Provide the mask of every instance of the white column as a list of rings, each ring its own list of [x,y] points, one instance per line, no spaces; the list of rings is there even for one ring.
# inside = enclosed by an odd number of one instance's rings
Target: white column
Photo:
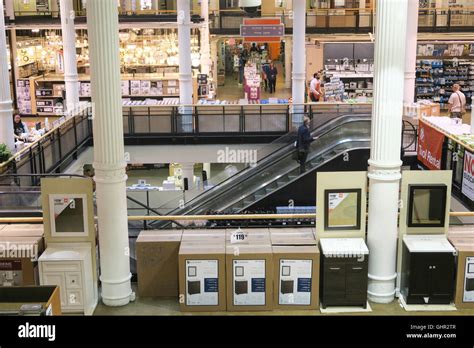
[[[212,58],[212,63],[213,61],[211,75],[215,92],[217,93],[218,87],[218,39],[214,37],[211,41],[210,50],[210,54]]]
[[[152,0],[152,10],[157,11],[160,9],[159,4],[159,0]]]
[[[178,38],[179,62],[179,80],[180,104],[189,106],[193,104],[193,95],[192,72],[191,54],[190,9],[190,0],[177,0]],[[182,120],[182,130],[185,132],[192,132],[192,108],[181,108]]]
[[[193,189],[194,185],[194,164],[192,163],[185,163],[181,164],[183,183],[183,189],[184,187],[184,179],[187,179],[188,181],[189,190]]]
[[[10,84],[10,77],[8,67],[8,60],[6,36],[5,20],[3,15],[4,11],[3,1],[0,0],[0,75],[0,143],[5,143],[12,151],[14,147],[13,112]]]
[[[405,67],[405,75],[404,98],[404,103],[410,103],[414,102],[415,94],[416,67],[417,45],[419,1],[408,1],[407,23],[406,42]]]
[[[58,17],[59,15],[59,9],[58,0],[51,0],[50,5],[51,3],[51,6],[50,10],[52,14],[53,17]]]
[[[305,1],[297,0],[293,0],[293,71],[292,98],[294,104],[304,104],[306,69],[306,49],[305,45],[306,39],[306,18],[305,14],[306,10],[306,5]],[[295,114],[293,116],[293,123],[295,126],[301,124],[303,120],[303,106],[297,106],[293,108]]]
[[[72,0],[60,0],[61,23],[63,44],[63,48],[65,72],[64,76],[66,89],[66,105],[68,112],[79,104],[79,79],[77,71],[76,44],[76,33],[74,23],[75,14]]]
[[[117,0],[87,0],[87,18],[90,53],[92,100],[94,107],[93,127],[94,143],[94,162],[98,215],[102,293],[103,303],[110,306],[120,306],[128,304],[134,297],[131,287],[126,192],[126,181],[124,152],[120,67],[118,13]]]
[[[210,71],[210,44],[209,21],[209,0],[201,0],[201,16],[204,20],[203,25],[200,30],[201,36],[200,35],[201,47],[201,73],[209,75]]]
[[[394,300],[396,271],[397,230],[400,170],[402,162],[400,158],[401,146],[401,131],[402,123],[405,50],[408,0],[377,0],[376,6],[377,10],[375,42],[374,102],[372,112],[372,131],[371,154],[369,162],[369,186],[368,246],[370,250],[369,265],[369,300],[378,303],[388,303]]]
[[[14,0],[5,0],[5,7],[6,15],[10,20],[14,20],[15,19],[14,8]]]
[[[292,38],[290,37],[285,37],[285,88],[290,89],[292,85],[292,49],[293,51],[292,42]]]

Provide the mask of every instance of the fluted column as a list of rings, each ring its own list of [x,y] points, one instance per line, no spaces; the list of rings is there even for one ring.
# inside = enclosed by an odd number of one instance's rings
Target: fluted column
[[[90,46],[90,55],[92,100],[94,108],[93,126],[94,146],[94,162],[98,215],[102,293],[103,303],[110,306],[127,305],[134,295],[131,288],[126,192],[126,183],[127,177],[125,173],[124,147],[121,92],[119,42],[118,9],[116,0],[87,0],[87,11],[88,34]]]
[[[200,31],[201,35],[201,73],[209,75],[210,69],[210,44],[209,21],[209,0],[201,0],[201,16],[204,20],[203,26],[202,26]]]
[[[285,88],[286,88],[290,89],[292,85],[292,50],[293,50],[292,43],[292,38],[290,37],[285,37]]]
[[[292,98],[294,104],[303,104],[305,95],[306,63],[306,13],[306,2],[299,0],[293,0],[293,71]],[[303,106],[294,106],[293,124],[298,127],[303,121]]]
[[[66,105],[68,111],[74,109],[79,103],[79,79],[77,69],[76,46],[76,33],[74,24],[75,14],[72,0],[60,0],[61,26],[62,30],[63,48],[65,72],[64,76],[65,80],[66,94]]]
[[[190,7],[190,0],[177,0],[178,38],[179,62],[179,80],[180,104],[183,105],[189,106],[193,104],[192,67],[191,56]],[[192,108],[188,107],[181,108],[182,122],[182,130],[185,132],[192,132]]]
[[[10,79],[8,67],[8,60],[6,36],[5,19],[3,15],[4,8],[3,1],[0,0],[0,75],[0,143],[5,143],[12,151],[14,147],[13,113],[13,109],[10,86]]]
[[[378,303],[388,303],[394,300],[396,271],[397,230],[400,170],[402,162],[400,159],[405,59],[407,8],[407,0],[377,0],[376,6],[377,10],[376,22],[375,47],[374,98],[372,113],[372,129],[371,156],[369,162],[369,175],[370,182],[369,195],[368,244],[371,254],[369,260],[369,299]]]
[[[405,66],[405,76],[404,99],[405,104],[414,102],[415,96],[416,65],[417,47],[418,19],[419,1],[408,1],[407,22],[406,43]]]

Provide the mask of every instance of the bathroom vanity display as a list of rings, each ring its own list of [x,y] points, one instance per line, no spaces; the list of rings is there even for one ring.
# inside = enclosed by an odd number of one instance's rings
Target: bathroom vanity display
[[[369,251],[363,239],[361,238],[324,238],[319,241],[322,255],[321,266],[321,286],[320,288],[321,304],[322,309],[328,306],[356,306],[367,307],[368,271],[368,265]]]
[[[450,304],[453,300],[454,292],[456,252],[453,246],[450,244],[445,235],[405,235],[403,238],[401,285],[400,291],[406,304]]]

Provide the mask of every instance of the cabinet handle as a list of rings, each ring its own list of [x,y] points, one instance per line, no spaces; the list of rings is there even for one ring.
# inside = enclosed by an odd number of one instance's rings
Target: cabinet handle
[[[436,270],[436,266],[432,266],[434,270],[435,268]]]
[[[337,268],[334,267],[330,268],[330,270],[340,270],[340,268]]]
[[[351,269],[356,270],[361,270],[364,268],[360,267],[354,267]]]

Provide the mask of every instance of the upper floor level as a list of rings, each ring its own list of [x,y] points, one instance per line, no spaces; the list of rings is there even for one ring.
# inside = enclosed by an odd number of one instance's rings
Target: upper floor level
[[[306,13],[307,33],[363,33],[372,32],[375,21],[376,11],[375,0],[306,0],[307,9]],[[419,4],[419,32],[474,31],[474,0],[418,0]],[[30,24],[59,25],[59,0],[6,0],[5,12],[7,24],[20,26]],[[160,26],[173,25],[176,21],[176,0],[119,0],[120,21],[125,23],[130,22],[148,22],[161,23]],[[209,21],[211,33],[218,35],[238,35],[243,17],[250,15],[239,7],[239,0],[210,0],[209,9]],[[293,21],[292,0],[262,0],[261,5],[252,16],[271,17],[279,17],[285,25],[287,34],[292,33]],[[77,23],[84,23],[86,14],[86,0],[73,0]],[[203,21],[201,10],[201,0],[191,0],[192,20],[197,23]]]

